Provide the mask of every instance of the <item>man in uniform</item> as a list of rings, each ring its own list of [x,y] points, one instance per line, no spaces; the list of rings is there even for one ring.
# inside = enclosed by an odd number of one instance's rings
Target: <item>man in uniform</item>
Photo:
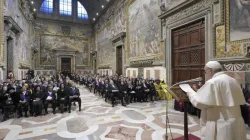
[[[205,84],[197,91],[197,93],[193,92],[187,93],[191,103],[197,108],[201,109],[201,140],[246,140],[246,130],[243,118],[242,118],[240,106],[241,105],[245,104],[245,100],[240,86],[237,81],[226,74],[222,71],[222,67],[220,63],[216,61],[210,61],[204,66],[205,74],[207,80]]]

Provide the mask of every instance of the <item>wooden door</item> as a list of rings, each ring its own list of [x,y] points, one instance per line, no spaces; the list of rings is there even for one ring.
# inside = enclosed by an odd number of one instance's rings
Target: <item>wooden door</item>
[[[117,73],[118,75],[122,75],[122,67],[123,61],[122,50],[122,46],[118,46],[120,47],[117,47],[116,52],[116,67]]]
[[[172,69],[173,67],[172,76],[173,84],[181,81],[188,80],[193,78],[202,77],[204,82],[205,77],[203,67],[204,69],[205,61],[205,26],[203,18],[202,20],[197,21],[187,25],[179,28],[175,30],[173,30],[172,35]]]
[[[61,71],[63,71],[67,70],[71,72],[71,58],[61,58]]]

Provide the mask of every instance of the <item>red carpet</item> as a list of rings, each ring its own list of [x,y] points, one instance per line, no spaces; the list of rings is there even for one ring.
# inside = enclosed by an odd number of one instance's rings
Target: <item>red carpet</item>
[[[191,134],[187,135],[189,136],[189,139],[187,140],[200,140],[200,138],[195,136]],[[173,139],[174,140],[184,140],[184,136],[181,137]]]

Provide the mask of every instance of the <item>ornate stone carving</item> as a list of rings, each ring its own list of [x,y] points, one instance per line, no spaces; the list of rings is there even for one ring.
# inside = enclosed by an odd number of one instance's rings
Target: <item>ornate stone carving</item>
[[[166,10],[165,3],[163,1],[160,6],[161,12],[165,12]]]
[[[250,63],[247,63],[246,66],[246,71],[250,71]]]
[[[204,0],[200,2],[179,12],[178,13],[168,17],[166,20],[166,24],[169,24],[181,19],[189,16],[195,14],[193,13],[197,13],[197,11],[202,11],[207,8],[208,8],[212,5],[213,1],[211,0]]]
[[[145,60],[131,61],[130,64],[132,66],[146,66],[144,65],[148,66],[152,65],[154,61],[153,59],[147,59],[149,60]]]
[[[228,71],[242,71],[245,65],[244,63],[237,63],[239,64],[235,63],[237,64],[224,64],[224,68]]]
[[[34,20],[33,12],[29,1],[25,0],[21,0],[20,2],[21,4],[21,8],[23,12],[27,19],[31,21]]]
[[[71,27],[67,26],[62,26],[61,29],[63,35],[69,36],[71,33]]]

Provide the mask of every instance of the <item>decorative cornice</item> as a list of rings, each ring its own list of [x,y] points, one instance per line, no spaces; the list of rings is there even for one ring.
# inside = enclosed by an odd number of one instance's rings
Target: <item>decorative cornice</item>
[[[184,9],[182,8],[187,7],[192,4],[198,1],[201,1],[199,0],[188,0],[171,9],[164,12],[160,15],[158,17],[161,19],[163,19],[172,15],[178,12],[180,12],[180,9]]]
[[[146,60],[132,61],[130,62],[130,66],[149,66],[153,64],[154,60],[152,59],[148,59]]]
[[[102,66],[98,66],[97,69],[110,69],[112,68],[108,65],[100,65]]]
[[[115,43],[121,40],[124,41],[124,39],[126,36],[126,32],[122,32],[120,33],[109,40],[113,43]]]
[[[7,25],[8,24],[10,30],[16,34],[23,32],[23,31],[20,27],[11,16],[4,16],[4,21]]]
[[[26,63],[21,63],[23,62],[19,63],[19,69],[27,69],[31,68],[31,65]]]
[[[178,21],[185,18],[192,16],[195,14],[199,14],[198,15],[202,12],[209,12],[204,9],[209,9],[211,12],[210,8],[211,9],[212,4],[212,0],[189,0],[194,2],[192,3],[187,4],[192,6],[187,7],[187,5],[181,7],[177,6],[178,7],[182,9],[181,11],[175,11],[173,14],[173,12],[167,16],[162,16],[164,17],[159,16],[159,17],[167,19],[166,20],[166,25],[168,26],[170,24],[174,24]],[[186,3],[183,3],[180,5],[184,4]],[[194,4],[195,3],[197,4]],[[186,7],[188,8],[185,8]]]

